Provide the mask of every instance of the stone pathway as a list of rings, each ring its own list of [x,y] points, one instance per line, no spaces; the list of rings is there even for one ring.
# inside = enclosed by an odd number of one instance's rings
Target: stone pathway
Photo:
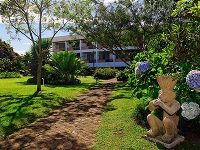
[[[94,145],[95,139],[95,135],[100,124],[101,115],[104,107],[111,96],[111,92],[116,82],[115,80],[108,80],[98,89],[95,88],[90,90],[89,92],[79,97],[73,101],[68,103],[63,107],[52,112],[48,117],[39,119],[31,124],[25,128],[20,130],[9,136],[4,141],[0,141],[0,150],[82,150],[91,149]]]

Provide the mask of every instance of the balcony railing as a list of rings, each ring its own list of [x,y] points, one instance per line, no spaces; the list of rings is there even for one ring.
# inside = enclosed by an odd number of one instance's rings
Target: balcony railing
[[[125,67],[128,65],[126,63],[122,62],[102,62],[98,63],[86,63],[86,65],[88,65],[90,67],[98,67],[96,68],[101,67]]]

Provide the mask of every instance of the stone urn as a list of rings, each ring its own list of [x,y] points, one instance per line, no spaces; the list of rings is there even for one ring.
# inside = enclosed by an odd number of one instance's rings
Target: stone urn
[[[178,126],[179,118],[176,114],[177,112],[180,108],[180,104],[176,99],[176,95],[173,89],[174,89],[175,86],[177,82],[177,80],[171,76],[160,76],[156,78],[160,88],[159,94],[157,99],[150,101],[148,108],[151,112],[152,113],[147,116],[147,120],[150,126],[150,130],[147,133],[146,138],[149,140],[163,144],[165,147],[170,148],[183,141],[184,141],[184,137],[178,135],[178,131],[177,126]],[[158,116],[154,113],[157,109],[160,109],[162,113],[160,117]]]

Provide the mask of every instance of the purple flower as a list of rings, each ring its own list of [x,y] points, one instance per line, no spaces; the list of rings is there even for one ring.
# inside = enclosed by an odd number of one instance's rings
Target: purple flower
[[[135,74],[144,72],[150,69],[150,62],[146,61],[142,62],[138,62],[136,65],[135,71],[137,73]]]
[[[186,78],[186,81],[189,87],[192,88],[196,89],[200,89],[200,71],[197,70],[193,70],[189,72]]]

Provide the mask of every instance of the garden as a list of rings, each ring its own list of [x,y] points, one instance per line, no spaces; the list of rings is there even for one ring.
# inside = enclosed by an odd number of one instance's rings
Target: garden
[[[175,149],[179,150],[186,149],[200,149],[200,39],[200,1],[196,0],[164,1],[146,1],[142,3],[138,1],[114,1],[108,4],[101,1],[82,1],[60,2],[54,5],[49,1],[34,2],[14,1],[7,0],[0,3],[0,13],[8,26],[8,33],[11,33],[11,27],[19,34],[25,35],[32,43],[30,50],[23,55],[18,55],[7,42],[0,40],[0,149],[94,149],[98,150],[145,149]],[[126,64],[127,68],[99,68],[89,67],[79,58],[75,52],[61,49],[57,52],[52,52],[53,39],[60,30],[68,31],[85,37],[87,42],[93,44],[97,42],[96,47],[109,52]],[[44,38],[42,30],[55,30],[52,38]],[[34,28],[34,15],[40,15],[41,19],[38,27]],[[30,10],[34,14],[27,15]],[[11,16],[18,19],[11,20]],[[45,18],[48,13],[49,20]]]

